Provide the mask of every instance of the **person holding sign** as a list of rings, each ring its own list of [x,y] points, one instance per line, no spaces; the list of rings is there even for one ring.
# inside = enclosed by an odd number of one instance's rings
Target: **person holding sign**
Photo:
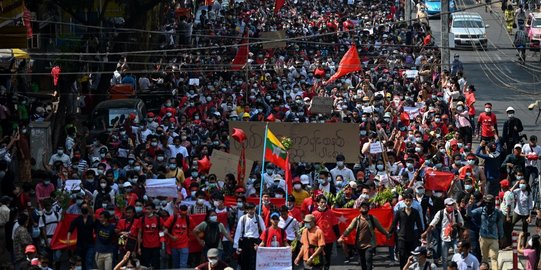
[[[324,263],[324,255],[325,241],[323,232],[316,225],[316,220],[313,214],[307,214],[304,219],[304,226],[306,229],[302,231],[301,239],[300,240],[302,244],[301,250],[298,255],[294,261],[295,265],[299,265],[302,258],[304,264],[304,269],[308,269],[317,270],[323,269]]]

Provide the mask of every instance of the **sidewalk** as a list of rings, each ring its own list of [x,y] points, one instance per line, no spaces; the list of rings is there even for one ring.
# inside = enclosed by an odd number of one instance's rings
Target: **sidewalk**
[[[513,251],[510,250],[508,251],[499,250],[498,261],[498,269],[501,270],[513,270]],[[518,267],[517,269],[521,270],[525,269],[519,256]]]

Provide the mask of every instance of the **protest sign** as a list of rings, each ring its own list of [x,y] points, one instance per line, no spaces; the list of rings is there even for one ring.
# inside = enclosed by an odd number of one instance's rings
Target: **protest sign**
[[[146,179],[146,195],[150,197],[155,197],[160,196],[177,198],[178,196],[177,187],[175,178],[170,178],[166,179]]]
[[[405,71],[406,75],[406,78],[410,79],[414,79],[418,74],[418,70],[407,70]]]
[[[263,45],[263,49],[280,48],[285,48],[287,44],[286,45],[285,37],[286,39],[285,31],[273,31],[271,32],[263,32],[261,33],[261,37],[262,41],[264,41]]]
[[[238,166],[239,156],[231,154],[222,151],[214,150],[210,158],[212,165],[209,174],[215,174],[218,179],[224,179],[225,175],[230,173],[237,177],[238,173]],[[250,175],[251,170],[253,166],[254,161],[250,160],[246,160],[245,175]]]
[[[420,113],[420,108],[418,107],[409,107],[405,106],[404,108],[403,106],[404,112],[405,112],[409,115],[410,119],[414,120],[413,119]]]
[[[383,152],[382,147],[382,146],[381,142],[374,142],[376,143],[371,143],[370,146],[370,154],[376,154],[381,153]]]
[[[332,111],[334,102],[332,97],[319,97],[317,96],[312,99],[311,104],[309,109],[311,113],[318,114],[330,114]]]
[[[336,155],[343,154],[348,162],[354,162],[358,160],[359,150],[358,142],[359,138],[358,131],[358,125],[351,123],[296,123],[272,122],[268,126],[278,138],[285,136],[292,140],[292,147],[288,151],[291,162],[336,162]],[[234,121],[229,124],[229,133],[232,134],[233,128],[243,129],[247,136],[246,145],[246,158],[250,160],[260,161],[262,157],[261,154],[263,150],[265,123],[261,122],[244,122]],[[240,155],[241,145],[234,139],[230,137],[230,153],[236,155]]]
[[[65,181],[64,190],[69,191],[77,190],[81,190],[81,180],[71,179]]]
[[[199,86],[200,80],[199,82],[199,78],[190,78],[189,81],[189,83],[187,84],[195,86]]]
[[[256,260],[256,270],[285,270],[292,269],[292,255],[290,247],[258,247],[257,251]]]

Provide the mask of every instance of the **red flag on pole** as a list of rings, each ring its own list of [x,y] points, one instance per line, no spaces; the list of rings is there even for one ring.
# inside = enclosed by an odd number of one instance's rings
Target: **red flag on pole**
[[[362,70],[361,66],[361,62],[355,45],[352,45],[350,48],[343,57],[339,64],[337,72],[333,75],[330,78],[327,82],[331,82],[335,80],[352,72],[358,71]]]
[[[249,50],[248,43],[248,34],[246,33],[237,52],[235,57],[232,62],[232,66],[231,69],[235,71],[241,70],[247,63],[248,59]]]
[[[285,0],[275,0],[275,3],[274,14],[277,14],[281,8],[285,5]]]
[[[449,172],[444,172],[436,171],[432,169],[427,169],[425,172],[425,187],[427,190],[438,191],[447,191],[449,188],[453,179],[454,179],[454,174]]]
[[[23,23],[26,28],[27,32],[27,39],[31,39],[33,35],[32,27],[31,24],[31,20],[32,16],[30,11],[25,7],[24,8],[23,19]]]
[[[75,248],[76,245],[77,233],[76,229],[71,235],[70,238],[70,242],[69,247],[67,242],[67,235],[70,225],[79,215],[73,214],[64,214],[61,220],[57,226],[51,240],[50,246],[52,250],[64,249],[68,247]]]
[[[291,166],[289,160],[289,153],[287,153],[286,159],[286,163],[285,178],[287,189],[288,194],[292,194],[291,193],[293,189],[292,180],[291,170]]]

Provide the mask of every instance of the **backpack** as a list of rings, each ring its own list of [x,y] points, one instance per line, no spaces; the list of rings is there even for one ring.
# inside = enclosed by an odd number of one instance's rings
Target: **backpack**
[[[172,233],[173,228],[177,221],[178,215],[179,214],[175,215],[174,216],[173,221],[169,227],[168,229],[169,233]],[[187,228],[189,231],[190,227],[190,220],[188,215],[185,215],[186,225],[187,223]]]
[[[245,229],[245,225],[247,216],[246,214],[242,220],[241,225],[242,225],[241,232],[241,236],[239,237],[243,238],[244,237]],[[262,232],[261,227],[259,223],[259,217],[256,213],[254,216],[256,220],[255,222],[257,225],[259,234],[260,236]]]
[[[441,229],[442,222],[443,220],[443,216],[445,209],[443,209],[439,211],[439,222],[435,226]],[[451,238],[455,238],[460,234],[460,230],[462,229],[456,230],[453,229],[453,231],[451,234]],[[458,224],[458,210],[454,209],[453,211],[455,222],[455,224]]]
[[[210,249],[211,248],[218,248],[220,242],[222,237],[219,227],[220,222],[216,222],[208,223],[207,221],[204,233],[204,239],[206,248]]]

